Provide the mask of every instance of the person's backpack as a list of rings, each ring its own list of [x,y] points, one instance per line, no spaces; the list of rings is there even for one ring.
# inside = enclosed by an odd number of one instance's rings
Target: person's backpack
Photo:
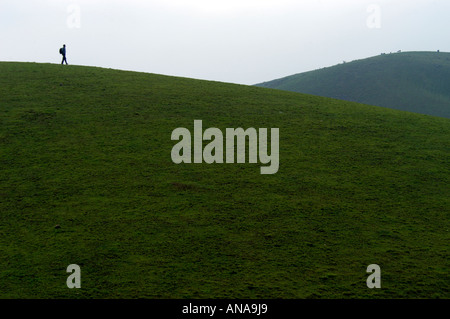
[[[59,51],[60,54],[63,54],[63,48],[60,48]]]

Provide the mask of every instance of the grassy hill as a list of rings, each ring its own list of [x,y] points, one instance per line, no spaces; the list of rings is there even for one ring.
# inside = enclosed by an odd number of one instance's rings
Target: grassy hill
[[[310,94],[357,102],[424,114],[450,118],[450,53],[436,52],[408,52],[406,53],[387,54],[308,72],[298,74],[267,82],[257,85],[259,86]]]
[[[314,96],[263,88],[98,68],[27,63],[0,63],[0,298],[449,298],[450,128],[450,120]],[[260,175],[260,164],[174,164],[171,159],[171,133],[177,127],[192,129],[195,119],[203,120],[203,128],[280,128],[280,169],[276,175]],[[382,289],[368,289],[366,267],[375,263],[381,266]],[[81,268],[81,289],[68,289],[66,267],[77,263]]]

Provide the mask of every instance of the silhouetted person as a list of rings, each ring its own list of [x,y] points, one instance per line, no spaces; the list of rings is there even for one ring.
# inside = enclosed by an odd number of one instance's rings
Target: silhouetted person
[[[66,57],[66,47],[65,43],[61,49],[60,50],[61,55],[62,53],[63,58],[61,64],[64,64],[65,61],[66,65],[68,65]]]

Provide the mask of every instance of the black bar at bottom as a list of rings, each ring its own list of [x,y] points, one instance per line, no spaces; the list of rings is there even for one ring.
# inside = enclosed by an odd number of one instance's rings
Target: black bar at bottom
[[[288,318],[304,318],[328,316],[335,316],[340,313],[347,316],[364,317],[394,315],[398,313],[402,315],[415,314],[421,310],[431,309],[435,312],[448,305],[446,300],[317,300],[289,300],[273,299],[265,300],[215,299],[167,300],[151,299],[125,300],[105,299],[83,300],[53,300],[41,299],[31,300],[27,299],[21,300],[0,300],[0,306],[4,312],[10,308],[16,316],[22,311],[31,312],[36,316],[40,313],[48,315],[68,316],[73,315],[109,315],[129,317],[134,314],[139,313],[144,314],[145,318]]]

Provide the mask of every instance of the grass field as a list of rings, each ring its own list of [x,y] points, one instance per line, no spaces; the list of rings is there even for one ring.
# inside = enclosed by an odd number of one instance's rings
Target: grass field
[[[442,117],[450,118],[450,53],[442,52],[402,52],[404,53],[387,54],[340,64],[335,66],[298,74],[259,84],[258,86],[273,88],[334,98],[401,110]]]
[[[88,67],[25,63],[0,63],[0,298],[389,298],[449,298],[450,128],[450,120],[272,89]],[[175,128],[184,127],[192,130],[195,119],[203,121],[203,128],[280,128],[280,169],[276,175],[260,175],[260,164],[174,164],[170,156],[173,145],[171,134]],[[376,263],[381,267],[382,289],[368,289],[366,267]],[[68,289],[66,267],[77,263],[81,268],[81,289]]]

